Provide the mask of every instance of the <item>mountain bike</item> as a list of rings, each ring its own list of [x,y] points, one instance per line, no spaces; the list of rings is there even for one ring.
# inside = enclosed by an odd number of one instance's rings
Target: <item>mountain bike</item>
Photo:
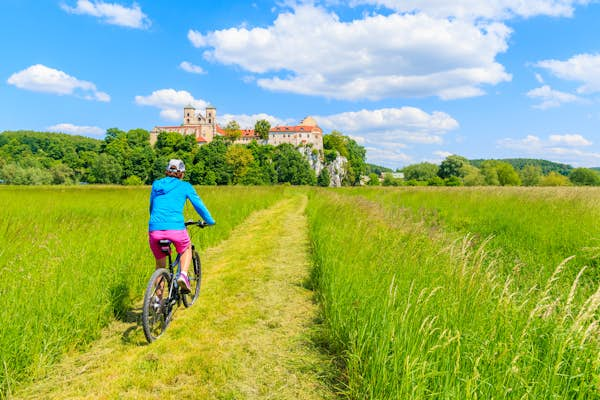
[[[164,333],[172,319],[175,311],[182,302],[186,308],[192,306],[199,296],[200,292],[202,274],[200,257],[193,244],[191,245],[192,253],[192,261],[188,273],[191,291],[186,294],[179,286],[176,279],[181,270],[180,253],[173,262],[171,240],[160,240],[161,251],[168,257],[168,268],[160,268],[155,270],[149,281],[145,292],[142,313],[142,327],[147,340],[150,344]],[[209,225],[202,221],[187,221],[184,226],[194,225],[203,228]]]

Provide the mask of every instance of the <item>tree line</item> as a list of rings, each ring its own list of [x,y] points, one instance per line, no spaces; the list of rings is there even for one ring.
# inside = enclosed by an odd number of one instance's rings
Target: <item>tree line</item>
[[[308,159],[291,144],[272,145],[260,144],[254,141],[247,145],[233,144],[240,128],[235,124],[228,124],[225,137],[217,136],[211,143],[198,146],[193,135],[184,135],[174,132],[160,132],[154,146],[150,145],[148,131],[143,129],[121,130],[117,128],[108,129],[103,140],[57,133],[22,131],[4,132],[0,134],[0,180],[8,184],[26,185],[45,184],[117,184],[134,185],[149,184],[154,180],[163,176],[165,167],[170,158],[181,158],[186,164],[185,180],[193,184],[206,185],[267,185],[288,183],[294,185],[329,185],[329,173],[324,168],[318,177]],[[313,158],[323,158],[330,161],[341,155],[347,158],[343,184],[348,185],[358,184],[366,169],[366,151],[353,140],[337,131],[324,137],[324,154],[320,155],[316,149],[308,149]],[[269,126],[259,126],[258,132],[265,136],[264,131],[268,132]]]
[[[410,165],[400,170],[404,175],[403,180],[396,180],[389,173],[383,181],[383,185],[402,185],[457,186],[550,186],[566,186],[570,185],[585,186],[600,186],[600,173],[594,169],[586,168],[574,168],[568,165],[555,163],[545,160],[523,159],[491,160],[476,160],[470,161],[464,157],[457,155],[451,155],[442,161],[440,165],[426,162]]]

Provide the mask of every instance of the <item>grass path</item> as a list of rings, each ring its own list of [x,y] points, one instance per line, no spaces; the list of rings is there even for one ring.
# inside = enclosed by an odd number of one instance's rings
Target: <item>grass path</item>
[[[188,399],[320,399],[334,398],[324,382],[334,371],[331,362],[311,345],[309,334],[316,311],[311,292],[302,286],[309,272],[307,222],[304,213],[307,201],[305,196],[293,196],[268,209],[254,213],[226,241],[202,254],[204,277],[202,292],[198,302],[189,310],[180,308],[165,335],[151,345],[146,345],[140,326],[136,323],[140,310],[134,310],[130,322],[115,322],[87,352],[69,355],[50,372],[37,378],[35,384],[21,388],[13,397],[56,399],[74,398],[137,399],[167,398]]]

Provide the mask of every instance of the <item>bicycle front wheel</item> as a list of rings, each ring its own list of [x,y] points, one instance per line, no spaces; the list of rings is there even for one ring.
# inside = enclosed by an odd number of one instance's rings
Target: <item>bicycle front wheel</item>
[[[171,275],[168,270],[164,268],[160,268],[155,271],[150,279],[144,296],[144,300],[142,312],[142,325],[146,339],[150,343],[157,339],[166,329],[171,318],[170,317],[171,308],[168,303],[171,296]]]
[[[186,307],[191,307],[197,299],[200,293],[202,274],[200,257],[197,251],[193,250],[192,259],[192,265],[188,272],[188,277],[190,284],[191,292],[183,295],[183,302]]]

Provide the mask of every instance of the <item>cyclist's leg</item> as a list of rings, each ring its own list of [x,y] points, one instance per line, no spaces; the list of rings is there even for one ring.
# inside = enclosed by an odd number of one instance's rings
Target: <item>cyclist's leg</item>
[[[191,241],[187,230],[182,230],[180,231],[173,231],[171,239],[179,255],[180,255],[181,271],[182,272],[187,275],[187,274],[192,257],[191,245]]]
[[[154,232],[149,232],[149,242],[150,248],[155,258],[155,269],[166,268],[166,263],[167,257],[162,251],[160,246],[158,242],[161,238]],[[160,299],[162,298],[162,294],[164,289],[164,282],[161,282],[156,291],[156,296]]]
[[[181,268],[181,272],[182,272],[187,275],[192,258],[192,251],[191,246],[187,246],[189,247],[180,255]]]

